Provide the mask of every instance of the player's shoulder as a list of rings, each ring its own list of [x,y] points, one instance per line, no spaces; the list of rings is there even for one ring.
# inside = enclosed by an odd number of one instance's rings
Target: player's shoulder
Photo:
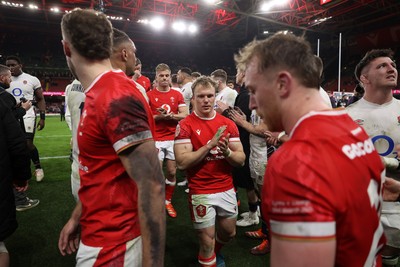
[[[400,107],[400,100],[395,98],[394,97],[391,104],[395,106]]]
[[[35,80],[39,81],[39,79],[37,77],[27,73],[23,72],[20,76],[21,78],[26,79],[34,80],[37,81]]]
[[[230,119],[216,112],[216,114],[215,119],[221,122],[222,123],[223,123],[230,126],[235,126],[236,128],[236,124]]]
[[[151,79],[146,76],[142,75],[142,77],[145,77],[143,79],[149,82],[150,83],[151,83],[150,80]]]
[[[197,117],[193,112],[191,113],[181,120],[180,119],[179,123],[189,123],[187,124],[193,123],[196,119],[197,121]]]
[[[358,109],[363,108],[364,101],[361,99],[347,106],[345,109],[346,110],[349,112],[356,111]]]

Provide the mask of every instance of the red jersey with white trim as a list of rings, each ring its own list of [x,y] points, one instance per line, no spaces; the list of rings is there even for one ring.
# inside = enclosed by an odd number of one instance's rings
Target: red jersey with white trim
[[[201,163],[187,170],[187,174],[189,191],[192,194],[209,194],[223,192],[233,188],[232,170],[233,168],[226,160],[219,148],[220,147],[214,147],[203,160]],[[199,117],[194,111],[188,116],[179,122],[176,131],[175,144],[191,143],[194,151],[209,143],[217,131],[220,126],[227,125],[227,127],[223,135],[230,133],[229,142],[240,142],[238,129],[234,122],[215,112],[215,117],[206,119]]]
[[[381,205],[381,195],[384,166],[371,140],[362,128],[356,124],[344,111],[331,111],[329,112],[311,112],[300,119],[292,132],[290,140],[282,145],[270,158],[267,167],[263,189],[263,210],[270,223],[271,232],[279,238],[307,240],[336,239],[336,253],[335,266],[380,266],[380,258],[377,253],[384,243],[383,229],[379,219],[379,212]]]
[[[81,234],[82,242],[86,245],[97,247],[109,246],[123,243],[140,235],[137,201],[138,188],[135,182],[130,177],[122,164],[118,154],[127,148],[153,139],[154,120],[145,99],[138,89],[133,90],[136,84],[120,71],[109,71],[100,75],[85,91],[86,97],[85,103],[78,129],[79,161],[81,184],[79,192],[79,197],[82,203],[82,213],[80,222],[82,230]]]
[[[177,115],[179,111],[179,107],[186,106],[181,92],[174,90],[170,88],[168,91],[159,91],[157,88],[147,92],[149,99],[149,105],[154,116],[160,114],[157,108],[163,108],[169,113],[171,112]],[[156,128],[155,141],[168,141],[174,140],[175,134],[175,130],[178,123],[176,120],[170,119],[172,120],[162,120],[156,121]]]
[[[141,76],[137,78],[136,82],[138,83],[145,88],[146,92],[150,91],[151,87],[151,82],[149,78],[143,75],[141,75]]]

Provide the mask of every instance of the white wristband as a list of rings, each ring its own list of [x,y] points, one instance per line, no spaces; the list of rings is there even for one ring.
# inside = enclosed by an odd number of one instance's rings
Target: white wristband
[[[279,142],[281,138],[285,135],[286,135],[285,131],[283,131],[279,133],[278,137],[277,138]]]

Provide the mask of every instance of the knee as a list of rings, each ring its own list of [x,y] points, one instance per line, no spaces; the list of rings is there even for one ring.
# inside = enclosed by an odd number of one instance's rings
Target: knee
[[[221,242],[223,243],[227,243],[231,241],[236,235],[236,229],[234,228],[228,231],[219,232],[217,235],[217,239]]]

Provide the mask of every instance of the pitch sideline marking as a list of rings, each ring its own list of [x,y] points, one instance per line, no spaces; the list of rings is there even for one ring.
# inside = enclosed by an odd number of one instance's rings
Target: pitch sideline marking
[[[66,156],[58,156],[44,157],[40,157],[40,160],[55,159],[67,158],[71,157],[68,155]]]

